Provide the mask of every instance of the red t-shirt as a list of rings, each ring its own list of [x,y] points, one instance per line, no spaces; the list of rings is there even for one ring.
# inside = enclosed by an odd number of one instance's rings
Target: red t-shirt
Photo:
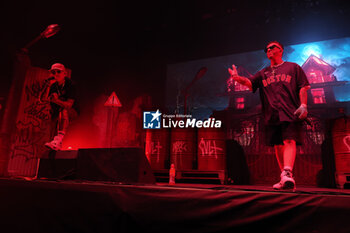
[[[290,122],[297,121],[298,117],[294,115],[295,110],[300,106],[299,92],[302,87],[309,86],[308,80],[303,70],[298,64],[290,62],[285,62],[279,66],[273,67],[269,66],[257,72],[254,76],[250,78],[252,85],[253,93],[259,88],[261,102],[262,104],[262,109],[265,120],[265,124],[271,124],[269,125],[278,124],[284,121]]]

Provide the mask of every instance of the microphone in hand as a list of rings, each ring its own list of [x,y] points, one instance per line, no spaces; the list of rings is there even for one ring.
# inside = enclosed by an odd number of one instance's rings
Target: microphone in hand
[[[47,78],[44,82],[51,85],[55,82],[56,82],[55,78],[54,77],[51,77]]]

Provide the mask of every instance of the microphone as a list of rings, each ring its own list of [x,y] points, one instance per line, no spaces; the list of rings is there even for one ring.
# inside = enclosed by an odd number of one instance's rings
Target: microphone
[[[46,79],[45,82],[48,82],[55,79],[54,77],[50,77]]]

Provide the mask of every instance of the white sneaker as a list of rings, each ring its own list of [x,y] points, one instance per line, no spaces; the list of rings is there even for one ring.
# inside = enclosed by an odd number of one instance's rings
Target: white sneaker
[[[293,175],[291,171],[289,170],[283,170],[281,174],[281,178],[280,182],[277,183],[273,185],[273,188],[277,190],[282,190],[280,189],[287,190],[293,189],[292,190],[294,191],[296,186],[295,184],[295,180],[293,179]]]
[[[282,185],[281,181],[273,185],[273,189],[278,190],[282,189],[283,185]]]
[[[45,143],[45,146],[53,150],[61,150],[62,146],[62,142],[61,137],[57,136],[55,136],[53,140],[51,142]]]

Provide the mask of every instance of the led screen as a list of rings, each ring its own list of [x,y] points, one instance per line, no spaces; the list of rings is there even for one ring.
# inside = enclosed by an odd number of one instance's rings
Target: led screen
[[[185,100],[186,90],[187,88],[187,94],[186,103],[188,107],[188,113],[195,117],[202,119],[208,118],[211,114],[213,110],[222,110],[228,107],[229,101],[229,95],[227,83],[229,76],[227,69],[234,64],[246,75],[253,75],[261,69],[270,64],[262,48],[262,50],[243,53],[197,60],[182,62],[184,63],[171,64],[167,66],[166,106],[169,113],[183,113]],[[330,40],[286,46],[285,45],[283,59],[287,61],[294,62],[302,66],[312,54],[313,55],[335,68],[333,74],[338,81],[350,81],[350,38],[342,38]],[[338,101],[350,101],[350,85],[342,85],[334,88],[335,96]],[[206,73],[200,78],[195,80],[196,75],[201,68],[206,68]]]

